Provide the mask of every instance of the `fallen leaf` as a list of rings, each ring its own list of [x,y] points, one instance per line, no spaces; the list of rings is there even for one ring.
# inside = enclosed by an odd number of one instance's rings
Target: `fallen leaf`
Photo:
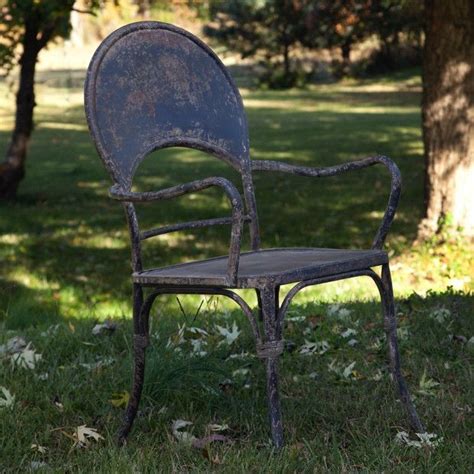
[[[306,316],[296,315],[294,316],[289,316],[285,318],[285,321],[288,322],[301,322],[306,320]]]
[[[371,380],[378,381],[382,380],[383,376],[383,374],[382,370],[378,368],[376,371],[376,372],[371,378]]]
[[[397,338],[400,340],[405,340],[407,339],[409,335],[409,331],[407,327],[402,326],[397,328]]]
[[[330,346],[327,340],[312,342],[305,339],[305,343],[300,347],[299,352],[300,354],[307,355],[317,354],[321,355],[328,351]]]
[[[178,324],[178,332],[174,335],[169,338],[167,344],[166,348],[172,348],[172,347],[176,348],[185,342],[186,340],[184,336],[186,325],[184,322],[182,326]]]
[[[182,431],[183,428],[193,425],[193,423],[189,421],[183,420],[178,419],[173,422],[172,427],[172,432],[174,437],[179,441],[186,444],[192,444],[196,437],[190,433],[186,431]]]
[[[15,353],[11,357],[11,362],[14,367],[18,367],[27,369],[34,370],[38,361],[42,359],[42,355],[38,353],[33,349],[31,347],[31,343],[28,343],[27,346],[20,351]]]
[[[357,334],[357,331],[353,329],[349,328],[347,329],[341,333],[341,335],[343,338],[347,338],[349,337]]]
[[[192,339],[190,340],[192,347],[192,355],[202,357],[208,354],[207,353],[207,352],[203,350],[203,347],[207,345],[207,341],[203,340],[205,339]]]
[[[230,437],[220,434],[211,434],[213,435],[206,436],[202,438],[194,438],[191,443],[192,447],[195,448],[199,449],[203,449],[210,444],[217,441],[218,442],[230,443],[232,441]]]
[[[356,363],[354,360],[352,363],[345,367],[342,374],[344,378],[349,378],[353,373],[353,369]]]
[[[419,440],[411,440],[408,433],[403,431],[397,433],[395,438],[396,442],[402,444],[406,444],[407,446],[419,448],[426,447],[434,448],[440,445],[443,441],[442,437],[438,438],[437,434],[431,433],[415,433]]]
[[[426,370],[425,370],[422,375],[421,380],[420,378],[418,393],[428,396],[435,396],[434,389],[435,388],[440,385],[439,383],[432,379],[428,377],[427,378]]]
[[[335,373],[340,377],[344,379],[356,378],[356,371],[354,371],[354,367],[356,363],[355,361],[351,362],[350,364],[346,366],[338,364],[334,358],[328,366],[329,370]]]
[[[11,392],[6,388],[2,386],[0,388],[3,394],[3,398],[0,397],[0,407],[5,408],[9,408],[13,407],[15,400],[15,396],[11,394]]]
[[[93,363],[80,363],[79,365],[91,371],[99,370],[105,367],[112,365],[115,361],[116,360],[111,357],[106,357],[104,358],[99,360]]]
[[[328,307],[327,315],[331,317],[334,317],[341,320],[346,320],[351,315],[351,311],[346,308],[341,307],[341,305],[337,304],[333,304]]]
[[[237,353],[231,354],[228,356],[226,360],[239,359],[251,358],[255,356],[254,355],[244,351],[240,352],[242,353]]]
[[[203,329],[196,327],[189,327],[188,330],[190,333],[195,334],[200,336],[205,337],[209,336],[209,333]]]
[[[95,428],[90,428],[85,425],[81,425],[76,428],[72,435],[76,441],[75,446],[79,447],[84,448],[90,445],[90,441],[92,440],[97,442],[102,439],[105,439],[99,434]]]
[[[250,372],[250,369],[246,368],[242,368],[236,370],[232,372],[233,377],[243,377],[247,376]]]
[[[113,394],[110,403],[114,406],[119,408],[120,407],[125,406],[129,403],[130,395],[128,391],[121,391],[123,392],[118,392]]]
[[[208,427],[210,431],[219,432],[221,432],[228,431],[230,428],[228,424],[209,424]]]
[[[446,308],[442,307],[436,309],[431,313],[430,314],[431,319],[433,319],[438,322],[438,323],[443,324],[448,320],[449,320],[451,316],[451,312]]]
[[[38,452],[42,454],[45,454],[47,450],[47,448],[38,444],[31,444],[31,449]]]
[[[43,337],[48,337],[53,335],[56,334],[61,325],[57,324],[56,325],[52,325],[48,327],[46,331],[41,332],[40,335]]]
[[[0,345],[0,355],[7,354],[12,354],[20,352],[27,346],[25,339],[19,336],[15,336],[7,341],[4,345]]]
[[[99,335],[105,333],[111,334],[116,330],[117,326],[117,324],[112,322],[108,320],[101,324],[97,324],[93,327],[92,332],[93,335]]]
[[[215,326],[220,334],[222,336],[226,339],[222,341],[218,344],[220,345],[224,344],[231,345],[233,344],[240,334],[241,332],[238,328],[236,323],[234,320],[232,327],[224,327],[217,325]]]
[[[64,407],[61,401],[59,396],[57,395],[55,395],[55,396],[52,401],[52,402],[57,409],[61,412],[63,412],[64,408]]]
[[[220,382],[219,383],[219,387],[222,392],[227,393],[231,391],[234,384],[234,382],[230,379],[226,379]]]

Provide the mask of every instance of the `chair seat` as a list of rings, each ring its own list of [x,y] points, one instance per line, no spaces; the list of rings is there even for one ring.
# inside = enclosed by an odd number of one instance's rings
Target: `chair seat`
[[[379,250],[347,250],[320,248],[275,248],[241,253],[237,284],[234,288],[255,288],[266,284],[271,280],[275,285],[279,285],[311,279],[356,270],[360,270],[387,263],[388,259],[386,252]],[[133,273],[132,278],[134,282],[146,285],[225,286],[229,286],[226,281],[228,256],[209,259],[142,271]]]

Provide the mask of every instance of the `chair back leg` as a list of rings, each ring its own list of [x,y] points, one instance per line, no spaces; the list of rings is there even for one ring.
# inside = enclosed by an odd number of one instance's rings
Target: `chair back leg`
[[[399,396],[408,414],[412,427],[418,433],[425,433],[425,428],[420,419],[413,403],[406,383],[401,371],[401,367],[397,336],[397,327],[393,291],[389,265],[385,264],[382,268],[382,272],[381,285],[377,285],[381,295],[384,314],[384,327],[387,342],[391,376],[393,381],[396,385]]]

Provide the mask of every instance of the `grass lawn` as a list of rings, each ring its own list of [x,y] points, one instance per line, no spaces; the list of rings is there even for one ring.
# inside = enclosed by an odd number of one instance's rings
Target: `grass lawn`
[[[152,313],[153,344],[148,353],[147,385],[140,415],[127,447],[119,450],[113,442],[123,408],[117,393],[129,390],[131,358],[130,288],[128,235],[120,205],[106,198],[109,181],[89,139],[83,112],[81,82],[84,71],[40,73],[39,77],[37,119],[27,169],[17,201],[0,204],[0,346],[18,335],[43,357],[36,361],[33,353],[23,350],[23,363],[7,353],[0,354],[0,385],[9,391],[0,396],[0,471],[22,472],[42,466],[55,472],[92,470],[100,472],[285,472],[318,471],[470,472],[474,471],[473,370],[474,343],[473,248],[452,230],[425,244],[415,244],[416,228],[422,213],[423,167],[420,127],[420,79],[415,73],[280,92],[244,90],[254,159],[282,159],[310,166],[330,165],[380,152],[392,157],[401,169],[404,181],[403,199],[387,244],[392,259],[404,372],[428,431],[443,439],[436,447],[395,442],[396,434],[406,430],[414,441],[388,379],[380,311],[373,285],[362,279],[305,290],[290,308],[285,335],[292,349],[282,356],[281,381],[287,445],[278,455],[272,452],[267,431],[263,365],[252,356],[253,344],[244,318],[228,301],[207,297],[198,315],[199,297],[176,298],[163,297]],[[258,173],[255,179],[264,246],[318,246],[359,248],[369,246],[383,212],[389,186],[388,174],[381,166],[325,180]],[[234,173],[218,160],[190,150],[169,150],[155,154],[145,161],[137,176],[136,189],[150,190],[211,175],[221,175],[236,180]],[[224,254],[228,244],[228,229],[215,228],[154,238],[144,250],[150,266]],[[225,197],[214,189],[168,203],[143,206],[140,216],[142,227],[185,220],[221,216],[229,212]],[[199,438],[211,433],[210,424],[229,425],[223,432],[232,442],[195,449],[173,435],[172,423],[179,419],[194,423],[182,429]],[[13,95],[5,83],[0,83],[0,154],[5,150],[12,122]],[[74,430],[82,425],[96,429],[103,438],[75,448]],[[118,326],[112,334],[91,334],[95,324],[111,317]],[[215,325],[229,328],[235,323],[240,334],[230,346]],[[1,407],[9,393],[16,397],[10,406]],[[192,326],[206,330],[206,334],[193,333]],[[304,355],[305,347],[316,349],[314,354]],[[255,295],[243,292],[254,306]]]

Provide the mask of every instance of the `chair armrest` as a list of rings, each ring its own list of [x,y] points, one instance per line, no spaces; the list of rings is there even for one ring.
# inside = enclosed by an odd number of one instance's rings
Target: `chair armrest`
[[[196,192],[214,186],[222,188],[228,197],[232,207],[232,219],[228,266],[227,271],[229,284],[235,285],[237,281],[241,242],[242,228],[244,220],[244,210],[241,196],[239,192],[232,182],[225,178],[221,177],[210,177],[152,192],[136,192],[126,191],[117,184],[113,185],[109,190],[110,197],[116,200],[128,202],[147,202],[175,198],[190,193]]]
[[[318,168],[292,165],[283,162],[268,160],[258,160],[252,161],[252,171],[271,171],[284,172],[302,176],[319,177],[328,177],[364,168],[378,164],[382,164],[387,167],[391,175],[391,188],[386,209],[381,223],[372,244],[372,248],[378,249],[382,248],[387,234],[394,217],[399,200],[401,191],[401,174],[399,169],[395,163],[387,157],[383,156],[375,156],[330,167]]]

